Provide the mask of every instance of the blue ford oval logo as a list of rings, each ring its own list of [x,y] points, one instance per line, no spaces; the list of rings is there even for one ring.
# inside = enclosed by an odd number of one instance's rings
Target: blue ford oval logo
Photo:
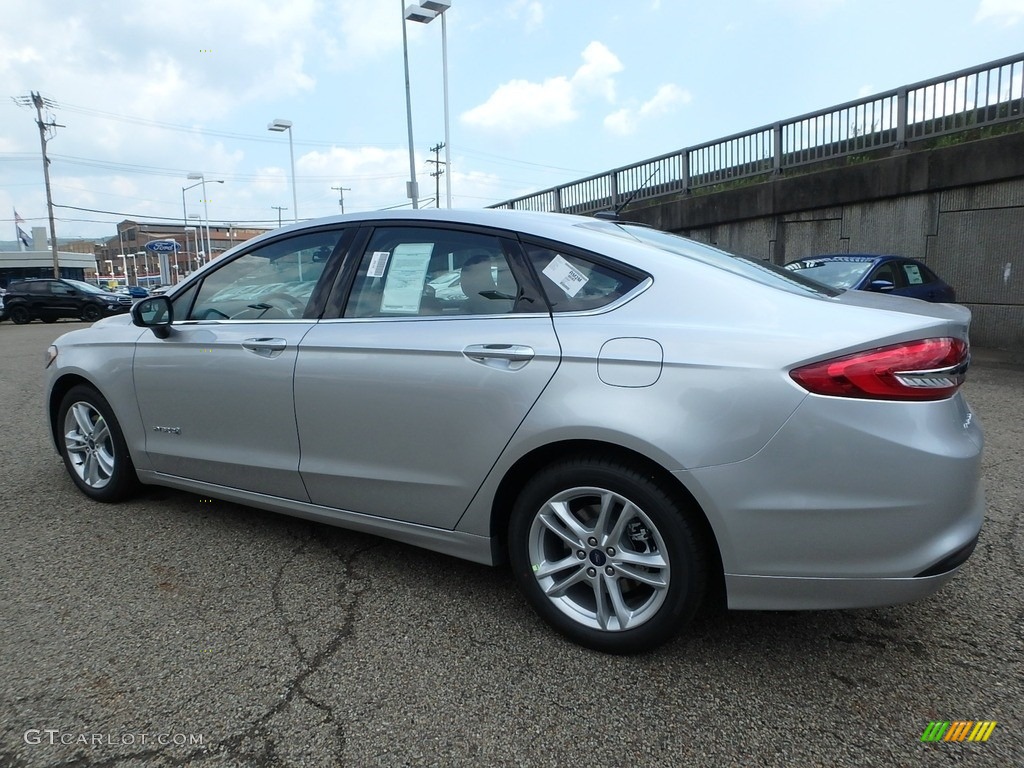
[[[589,558],[593,565],[599,567],[603,566],[606,562],[607,559],[604,553],[595,549],[590,552]]]

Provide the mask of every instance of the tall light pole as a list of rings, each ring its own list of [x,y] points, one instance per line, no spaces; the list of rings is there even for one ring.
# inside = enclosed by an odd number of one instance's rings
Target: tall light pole
[[[403,6],[402,11],[403,16],[402,27],[405,87],[407,113],[408,145],[410,173],[410,180],[407,184],[407,195],[411,200],[412,209],[418,209],[418,185],[416,179],[416,170],[413,131],[410,82],[406,25],[407,13],[411,10],[415,10],[418,6],[410,6],[408,10],[404,6],[404,0],[400,0]],[[420,9],[420,14],[426,14],[432,19],[434,12]]]
[[[198,258],[198,235],[195,227],[187,226],[184,229],[186,256],[186,263],[187,273],[193,272],[192,261],[189,254],[188,237],[188,232],[192,232],[196,247],[196,252],[195,269],[198,269],[199,265]],[[177,266],[177,258],[175,261],[175,266]]]
[[[190,214],[188,218],[197,219],[197,223],[195,239],[196,249],[196,261],[198,266],[202,266],[208,258],[209,254],[203,241],[203,222],[201,214]],[[200,259],[200,253],[204,257]]]
[[[293,198],[293,207],[294,223],[298,221],[296,184],[295,167],[292,133],[292,121],[281,119],[276,119],[268,124],[268,131],[279,132],[288,131],[291,166],[291,179]]]
[[[204,209],[204,216],[206,223],[206,233],[207,259],[209,259],[212,253],[208,209],[208,199],[205,187],[205,178],[203,173],[194,172],[187,175],[188,180],[198,180],[202,186]],[[211,183],[218,183],[223,184],[224,180],[211,180]]]
[[[405,18],[411,20],[427,24],[437,17],[441,17],[442,41],[442,65],[443,87],[445,165],[446,207],[450,209],[452,201],[451,196],[450,130],[449,113],[447,49],[446,20],[444,14],[449,9],[451,4],[450,0],[420,0],[419,6],[408,6],[405,11]]]

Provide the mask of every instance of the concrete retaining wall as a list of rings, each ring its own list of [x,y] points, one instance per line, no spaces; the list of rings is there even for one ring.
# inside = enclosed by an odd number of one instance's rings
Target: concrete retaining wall
[[[799,176],[776,177],[758,184],[631,209],[622,214],[625,219],[640,221],[736,252],[782,264],[804,256],[825,253],[864,252],[895,253],[921,259],[957,289],[958,300],[973,310],[972,343],[979,346],[1024,351],[1024,133],[1014,133],[949,147],[916,151],[899,151],[872,161]]]

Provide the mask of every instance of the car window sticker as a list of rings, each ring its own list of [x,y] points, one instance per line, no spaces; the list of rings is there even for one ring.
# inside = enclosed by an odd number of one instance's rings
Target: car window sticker
[[[590,279],[560,255],[556,255],[543,270],[543,274],[559,286],[569,298],[574,298]]]
[[[387,251],[373,251],[367,273],[367,278],[374,278],[383,277],[385,273],[387,264],[391,253]]]
[[[380,312],[385,313],[404,313],[415,314],[419,311],[434,243],[403,243],[394,248],[381,300]]]
[[[918,285],[924,283],[919,267],[913,264],[904,264],[904,270],[909,284],[914,285]]]

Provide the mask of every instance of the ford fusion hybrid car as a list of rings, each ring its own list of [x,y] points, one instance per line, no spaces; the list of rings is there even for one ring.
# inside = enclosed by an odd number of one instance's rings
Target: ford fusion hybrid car
[[[745,610],[858,608],[921,599],[945,585],[969,558],[979,535],[985,506],[980,477],[983,431],[960,390],[969,364],[969,311],[962,307],[831,288],[792,272],[646,227],[567,215],[498,210],[352,213],[288,226],[239,245],[163,295],[142,299],[126,314],[65,334],[48,350],[44,399],[50,434],[74,484],[97,502],[120,502],[141,483],[165,486],[378,535],[484,564],[508,564],[528,603],[556,630],[581,645],[618,654],[648,650],[681,631],[703,605]],[[460,288],[439,299],[436,286],[457,282]]]

